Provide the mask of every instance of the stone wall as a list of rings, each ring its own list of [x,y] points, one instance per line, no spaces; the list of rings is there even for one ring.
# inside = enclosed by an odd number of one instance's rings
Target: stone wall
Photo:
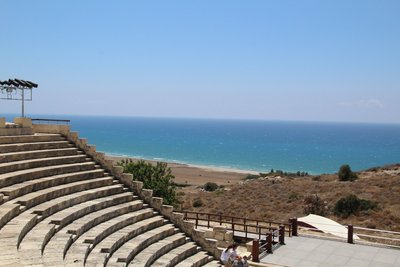
[[[28,118],[15,118],[14,123],[15,124],[7,124],[5,118],[3,117],[1,118],[0,119],[0,136],[24,135],[29,135],[33,133],[31,120]]]

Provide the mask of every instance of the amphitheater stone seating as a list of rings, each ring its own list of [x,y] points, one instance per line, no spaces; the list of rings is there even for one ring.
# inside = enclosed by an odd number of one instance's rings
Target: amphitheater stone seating
[[[29,135],[0,136],[0,266],[183,266],[219,266],[216,260],[170,221],[146,203],[144,199],[114,177],[96,161],[61,134],[37,133]]]

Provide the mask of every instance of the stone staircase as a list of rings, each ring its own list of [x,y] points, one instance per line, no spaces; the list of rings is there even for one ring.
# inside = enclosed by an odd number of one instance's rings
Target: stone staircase
[[[0,136],[0,266],[183,266],[219,266],[218,262],[187,236],[169,220],[147,204],[86,154],[60,134],[43,134],[37,133],[32,135]]]

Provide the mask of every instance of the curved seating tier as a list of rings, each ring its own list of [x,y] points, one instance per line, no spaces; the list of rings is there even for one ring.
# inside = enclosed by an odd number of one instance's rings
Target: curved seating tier
[[[216,261],[193,242],[171,223],[146,204],[106,171],[97,163],[64,137],[58,134],[36,134],[16,136],[0,136],[0,266],[182,266],[216,266]]]

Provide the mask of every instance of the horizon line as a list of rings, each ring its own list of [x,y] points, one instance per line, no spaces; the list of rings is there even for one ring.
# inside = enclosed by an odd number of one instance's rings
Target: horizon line
[[[323,121],[324,120],[305,120],[283,119],[272,119],[250,118],[233,118],[213,117],[215,118],[207,117],[185,117],[163,116],[156,116],[134,115],[119,115],[97,114],[55,114],[33,113],[29,113],[27,117],[35,115],[40,116],[44,115],[47,116],[66,116],[99,117],[115,117],[132,118],[155,119],[175,119],[180,120],[178,119],[185,120],[212,120],[243,121],[276,122],[287,122],[310,123],[330,123],[353,124],[351,123],[358,124],[379,124],[400,125],[400,122],[390,122],[352,121],[327,120]],[[19,114],[14,113],[2,113],[6,115],[17,116]]]

